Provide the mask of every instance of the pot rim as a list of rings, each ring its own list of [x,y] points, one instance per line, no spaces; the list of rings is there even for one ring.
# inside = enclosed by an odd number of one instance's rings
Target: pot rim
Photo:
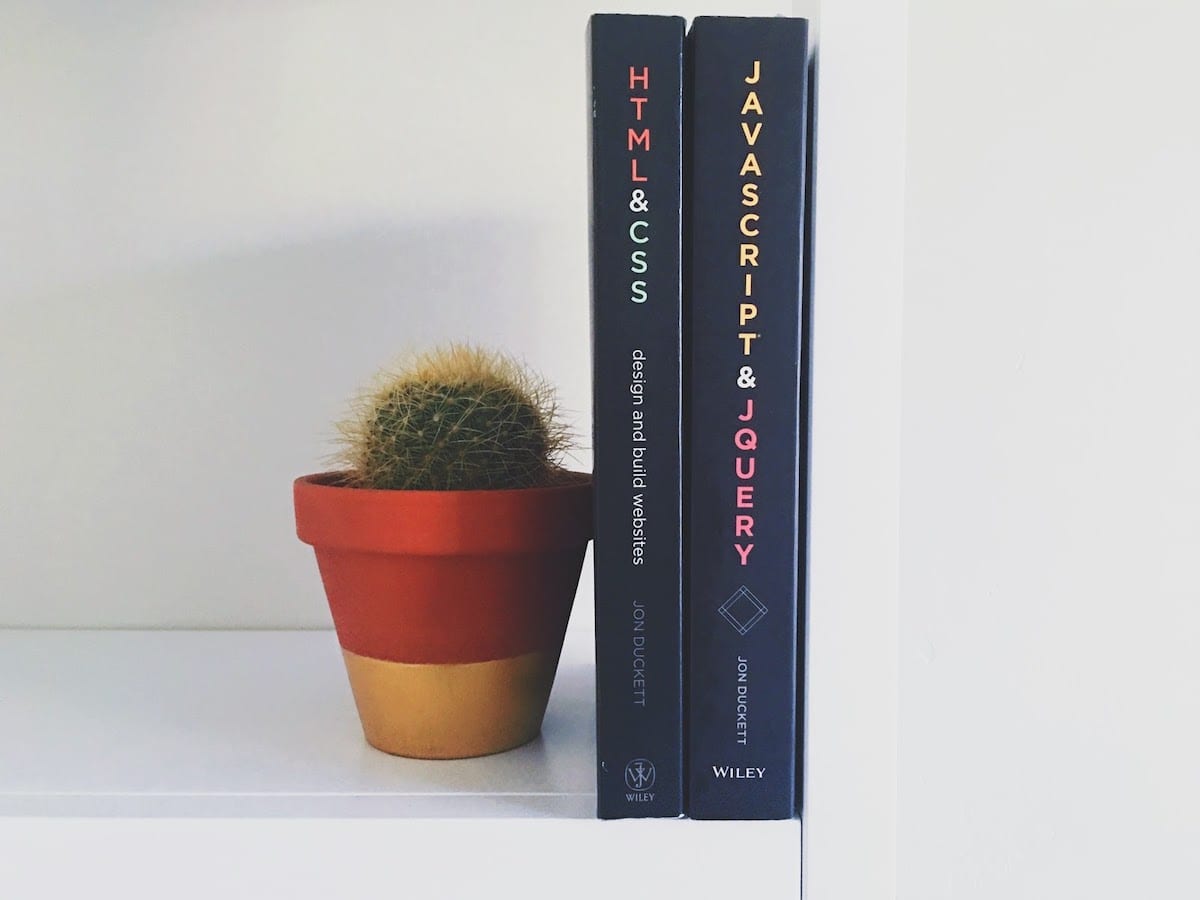
[[[299,476],[293,483],[297,534],[300,540],[317,548],[423,556],[470,556],[500,553],[530,553],[584,547],[592,535],[592,475],[566,470],[572,477],[569,483],[519,489],[414,491],[360,488],[338,483],[347,474],[336,471]]]
[[[590,488],[593,480],[592,474],[559,468],[559,477],[566,479],[563,483],[511,489],[433,490],[414,490],[367,488],[345,483],[350,477],[350,473],[342,470],[331,470],[299,476],[293,483],[342,491],[353,491],[366,494],[391,496],[398,495],[437,497],[448,495],[463,497],[490,495],[542,493],[577,491],[582,488]]]

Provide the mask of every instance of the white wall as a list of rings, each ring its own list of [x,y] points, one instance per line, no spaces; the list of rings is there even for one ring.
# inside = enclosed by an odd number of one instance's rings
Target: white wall
[[[807,900],[887,900],[894,897],[896,869],[897,622],[899,557],[901,351],[907,4],[893,0],[825,0],[821,7],[813,318],[812,431],[804,789],[804,894]]]
[[[904,342],[898,895],[905,900],[1200,897],[1195,848],[1200,842],[1200,581],[1195,570],[1200,539],[1200,372],[1195,345],[1200,319],[1196,240],[1200,230],[1200,57],[1195,53],[1200,14],[1188,4],[1017,0],[1002,7],[940,0],[911,0]]]
[[[311,553],[293,537],[290,479],[321,468],[345,400],[375,369],[404,349],[454,338],[486,342],[518,353],[556,382],[577,432],[589,431],[585,22],[592,5],[583,2],[401,4],[387,1],[8,4],[0,31],[0,109],[5,110],[0,170],[0,625],[270,627],[329,624]],[[690,3],[686,14],[790,12],[789,2]],[[610,3],[611,11],[648,11],[646,3]]]

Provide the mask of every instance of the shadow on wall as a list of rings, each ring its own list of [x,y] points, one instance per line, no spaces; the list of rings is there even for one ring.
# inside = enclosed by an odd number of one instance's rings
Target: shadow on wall
[[[0,625],[67,626],[324,627],[329,621],[307,551],[292,535],[290,479],[322,465],[349,395],[402,350],[452,340],[474,340],[525,354],[557,382],[587,391],[587,299],[565,306],[558,296],[535,296],[529,285],[562,283],[553,259],[534,259],[535,226],[522,220],[372,226],[123,276],[0,304],[0,437],[5,463],[0,479]]]

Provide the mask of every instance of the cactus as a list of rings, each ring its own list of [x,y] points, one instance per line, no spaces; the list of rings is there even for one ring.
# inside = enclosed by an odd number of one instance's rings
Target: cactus
[[[455,345],[417,357],[410,365],[381,379],[377,387],[358,401],[356,415],[342,426],[343,446],[339,459],[348,470],[349,482],[358,487],[398,490],[464,490],[525,488],[553,483],[559,474],[558,459],[568,443],[566,433],[557,418],[552,390],[547,383],[504,354],[467,346]]]

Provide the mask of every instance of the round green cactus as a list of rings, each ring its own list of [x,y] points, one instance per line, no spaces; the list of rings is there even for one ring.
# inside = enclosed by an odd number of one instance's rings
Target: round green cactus
[[[355,486],[399,490],[467,490],[524,488],[552,483],[558,470],[557,461],[566,444],[565,432],[557,420],[552,392],[546,383],[508,356],[471,347],[453,346],[421,356],[400,372],[387,376],[359,405],[357,416],[342,429],[345,439],[342,461],[348,466]]]

